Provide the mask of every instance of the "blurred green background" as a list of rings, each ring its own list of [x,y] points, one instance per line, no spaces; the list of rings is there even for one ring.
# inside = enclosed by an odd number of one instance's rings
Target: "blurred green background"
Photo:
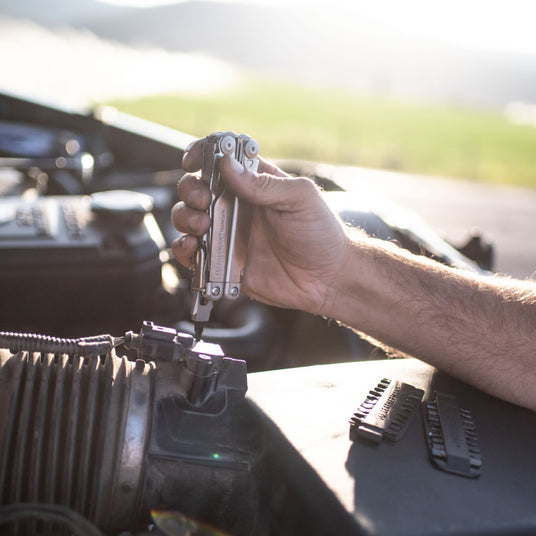
[[[257,139],[265,156],[273,158],[292,158],[377,168],[486,182],[536,187],[536,129],[531,126],[514,124],[498,111],[466,108],[459,106],[429,103],[361,94],[345,90],[313,88],[282,82],[250,80],[231,90],[205,95],[159,95],[140,98],[116,100],[109,103],[120,110],[201,137],[215,130],[231,130],[247,133]]]
[[[287,0],[76,0],[4,2],[0,9],[0,53],[2,57],[0,88],[46,95],[112,104],[120,110],[199,136],[221,129],[245,132],[258,139],[264,156],[302,159],[496,183],[536,187],[536,33],[534,27],[536,4],[523,0],[444,0],[433,2],[422,0]]]

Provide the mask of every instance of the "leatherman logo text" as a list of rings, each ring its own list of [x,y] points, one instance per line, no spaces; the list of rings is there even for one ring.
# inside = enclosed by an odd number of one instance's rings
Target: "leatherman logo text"
[[[388,398],[379,410],[376,416],[379,420],[385,421],[389,417],[389,413],[392,407],[396,404],[401,388],[399,385],[395,385],[394,389],[392,391],[389,395]]]

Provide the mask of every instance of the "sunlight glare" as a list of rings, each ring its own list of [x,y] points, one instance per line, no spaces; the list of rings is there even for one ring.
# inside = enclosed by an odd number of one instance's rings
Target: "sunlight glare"
[[[426,0],[376,0],[372,3],[368,0],[231,0],[235,3],[295,6],[313,6],[317,9],[351,11],[356,15],[363,14],[410,34],[432,37],[460,45],[477,48],[536,54],[536,32],[534,32],[534,21],[536,17],[536,3],[531,0],[497,0],[493,2],[486,0],[437,0],[433,2]],[[98,0],[105,3],[141,7],[150,7],[183,2],[188,0]]]
[[[536,14],[536,4],[530,0],[514,0],[491,2],[484,0],[454,0],[430,2],[429,0],[378,0],[374,2],[358,2],[354,4],[374,18],[408,33],[438,38],[456,44],[478,48],[518,52],[536,53],[536,34],[534,30],[534,18]]]
[[[120,96],[126,98],[165,92],[178,92],[184,94],[201,94],[225,90],[239,82],[241,76],[238,69],[227,63],[201,54],[191,54],[169,51],[157,48],[138,48],[102,39],[87,31],[82,32],[71,29],[50,30],[27,21],[3,21],[0,17],[0,55],[3,59],[3,75],[0,79],[0,90],[30,94],[35,86],[35,80],[39,80],[39,93],[43,95],[68,95],[72,101],[89,99],[99,101],[111,100]],[[14,49],[18,54],[11,54]]]

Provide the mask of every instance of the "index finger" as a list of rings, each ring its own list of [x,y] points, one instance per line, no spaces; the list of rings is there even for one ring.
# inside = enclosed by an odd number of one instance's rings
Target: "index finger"
[[[205,138],[202,138],[197,140],[188,146],[185,151],[183,155],[182,162],[182,168],[186,171],[192,173],[197,171],[201,169],[202,163],[202,153],[203,145]]]

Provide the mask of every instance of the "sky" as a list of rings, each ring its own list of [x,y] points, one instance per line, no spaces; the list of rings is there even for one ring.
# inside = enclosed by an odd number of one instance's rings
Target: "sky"
[[[536,16],[536,1],[532,0],[352,0],[235,0],[239,3],[254,2],[264,4],[276,3],[285,5],[298,4],[324,6],[330,10],[341,8],[357,10],[408,33],[435,37],[452,43],[479,48],[536,54],[536,32],[533,27]],[[165,4],[177,3],[177,0],[99,0],[108,3],[145,7]]]

